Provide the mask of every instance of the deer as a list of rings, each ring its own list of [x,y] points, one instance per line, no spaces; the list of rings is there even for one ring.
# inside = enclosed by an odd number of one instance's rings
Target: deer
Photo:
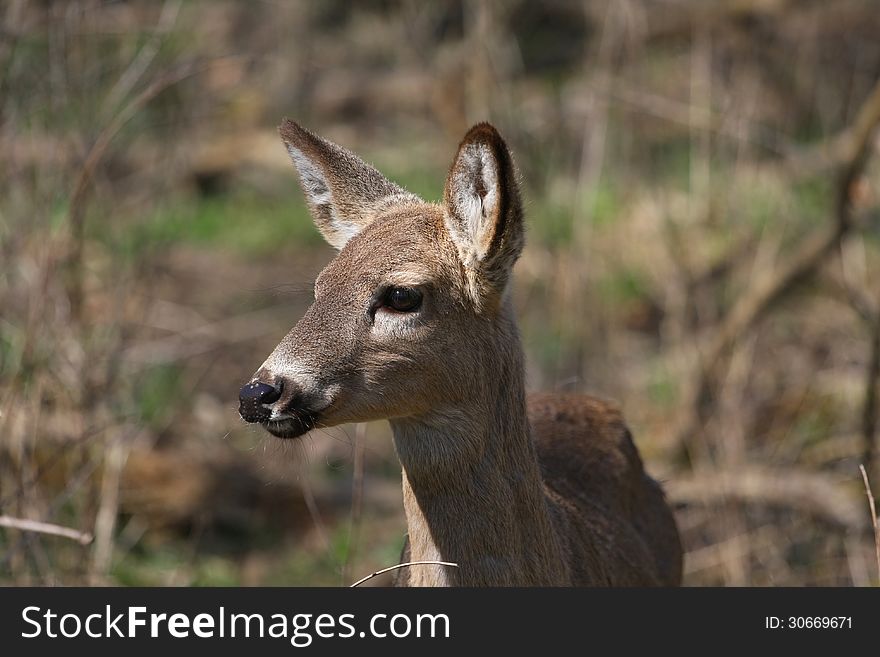
[[[526,393],[523,354],[513,309],[510,274],[524,246],[524,215],[516,168],[506,142],[490,123],[475,124],[462,139],[446,179],[442,202],[428,203],[390,180],[353,153],[285,118],[279,128],[317,229],[338,252],[314,281],[314,302],[239,392],[239,413],[245,422],[259,424],[279,439],[296,439],[315,428],[387,419],[402,472],[402,490],[407,529],[402,558],[413,566],[397,570],[396,586],[677,586],[681,583],[682,549],[674,516],[660,485],[648,475],[617,405],[583,394]]]

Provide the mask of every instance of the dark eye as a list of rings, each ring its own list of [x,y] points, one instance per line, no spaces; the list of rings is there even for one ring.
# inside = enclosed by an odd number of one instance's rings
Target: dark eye
[[[383,305],[395,311],[402,312],[411,312],[417,310],[421,304],[422,300],[422,295],[420,291],[414,288],[398,287],[392,287],[387,291],[383,301]]]

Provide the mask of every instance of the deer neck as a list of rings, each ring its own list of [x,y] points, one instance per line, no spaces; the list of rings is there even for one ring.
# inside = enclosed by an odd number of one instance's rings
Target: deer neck
[[[402,465],[404,505],[407,519],[411,561],[441,561],[457,563],[459,568],[436,565],[420,565],[409,568],[409,580],[412,586],[473,586],[562,585],[569,577],[561,542],[554,526],[545,494],[526,412],[521,350],[514,331],[515,350],[504,349],[508,359],[485,381],[478,382],[467,401],[453,408],[437,410],[422,417],[392,420],[395,446]]]

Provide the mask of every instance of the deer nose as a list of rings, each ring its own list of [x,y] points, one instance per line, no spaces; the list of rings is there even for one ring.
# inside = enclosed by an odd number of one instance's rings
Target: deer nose
[[[274,403],[281,397],[282,388],[258,381],[254,381],[243,386],[240,390],[239,394],[240,406],[239,411],[242,418],[249,423],[264,422],[270,418],[270,412],[266,405]]]

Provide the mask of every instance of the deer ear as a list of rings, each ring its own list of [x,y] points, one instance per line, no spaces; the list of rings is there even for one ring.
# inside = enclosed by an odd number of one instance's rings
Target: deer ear
[[[340,249],[371,222],[377,210],[397,202],[418,201],[417,197],[388,180],[378,171],[347,150],[314,134],[289,119],[284,119],[279,128],[279,132],[297,170],[300,182],[316,226],[331,245]]]
[[[524,241],[522,210],[515,170],[509,150],[496,129],[488,123],[479,123],[467,133],[460,145],[445,185],[446,225],[466,268],[487,287],[502,293],[512,267],[521,252]]]

